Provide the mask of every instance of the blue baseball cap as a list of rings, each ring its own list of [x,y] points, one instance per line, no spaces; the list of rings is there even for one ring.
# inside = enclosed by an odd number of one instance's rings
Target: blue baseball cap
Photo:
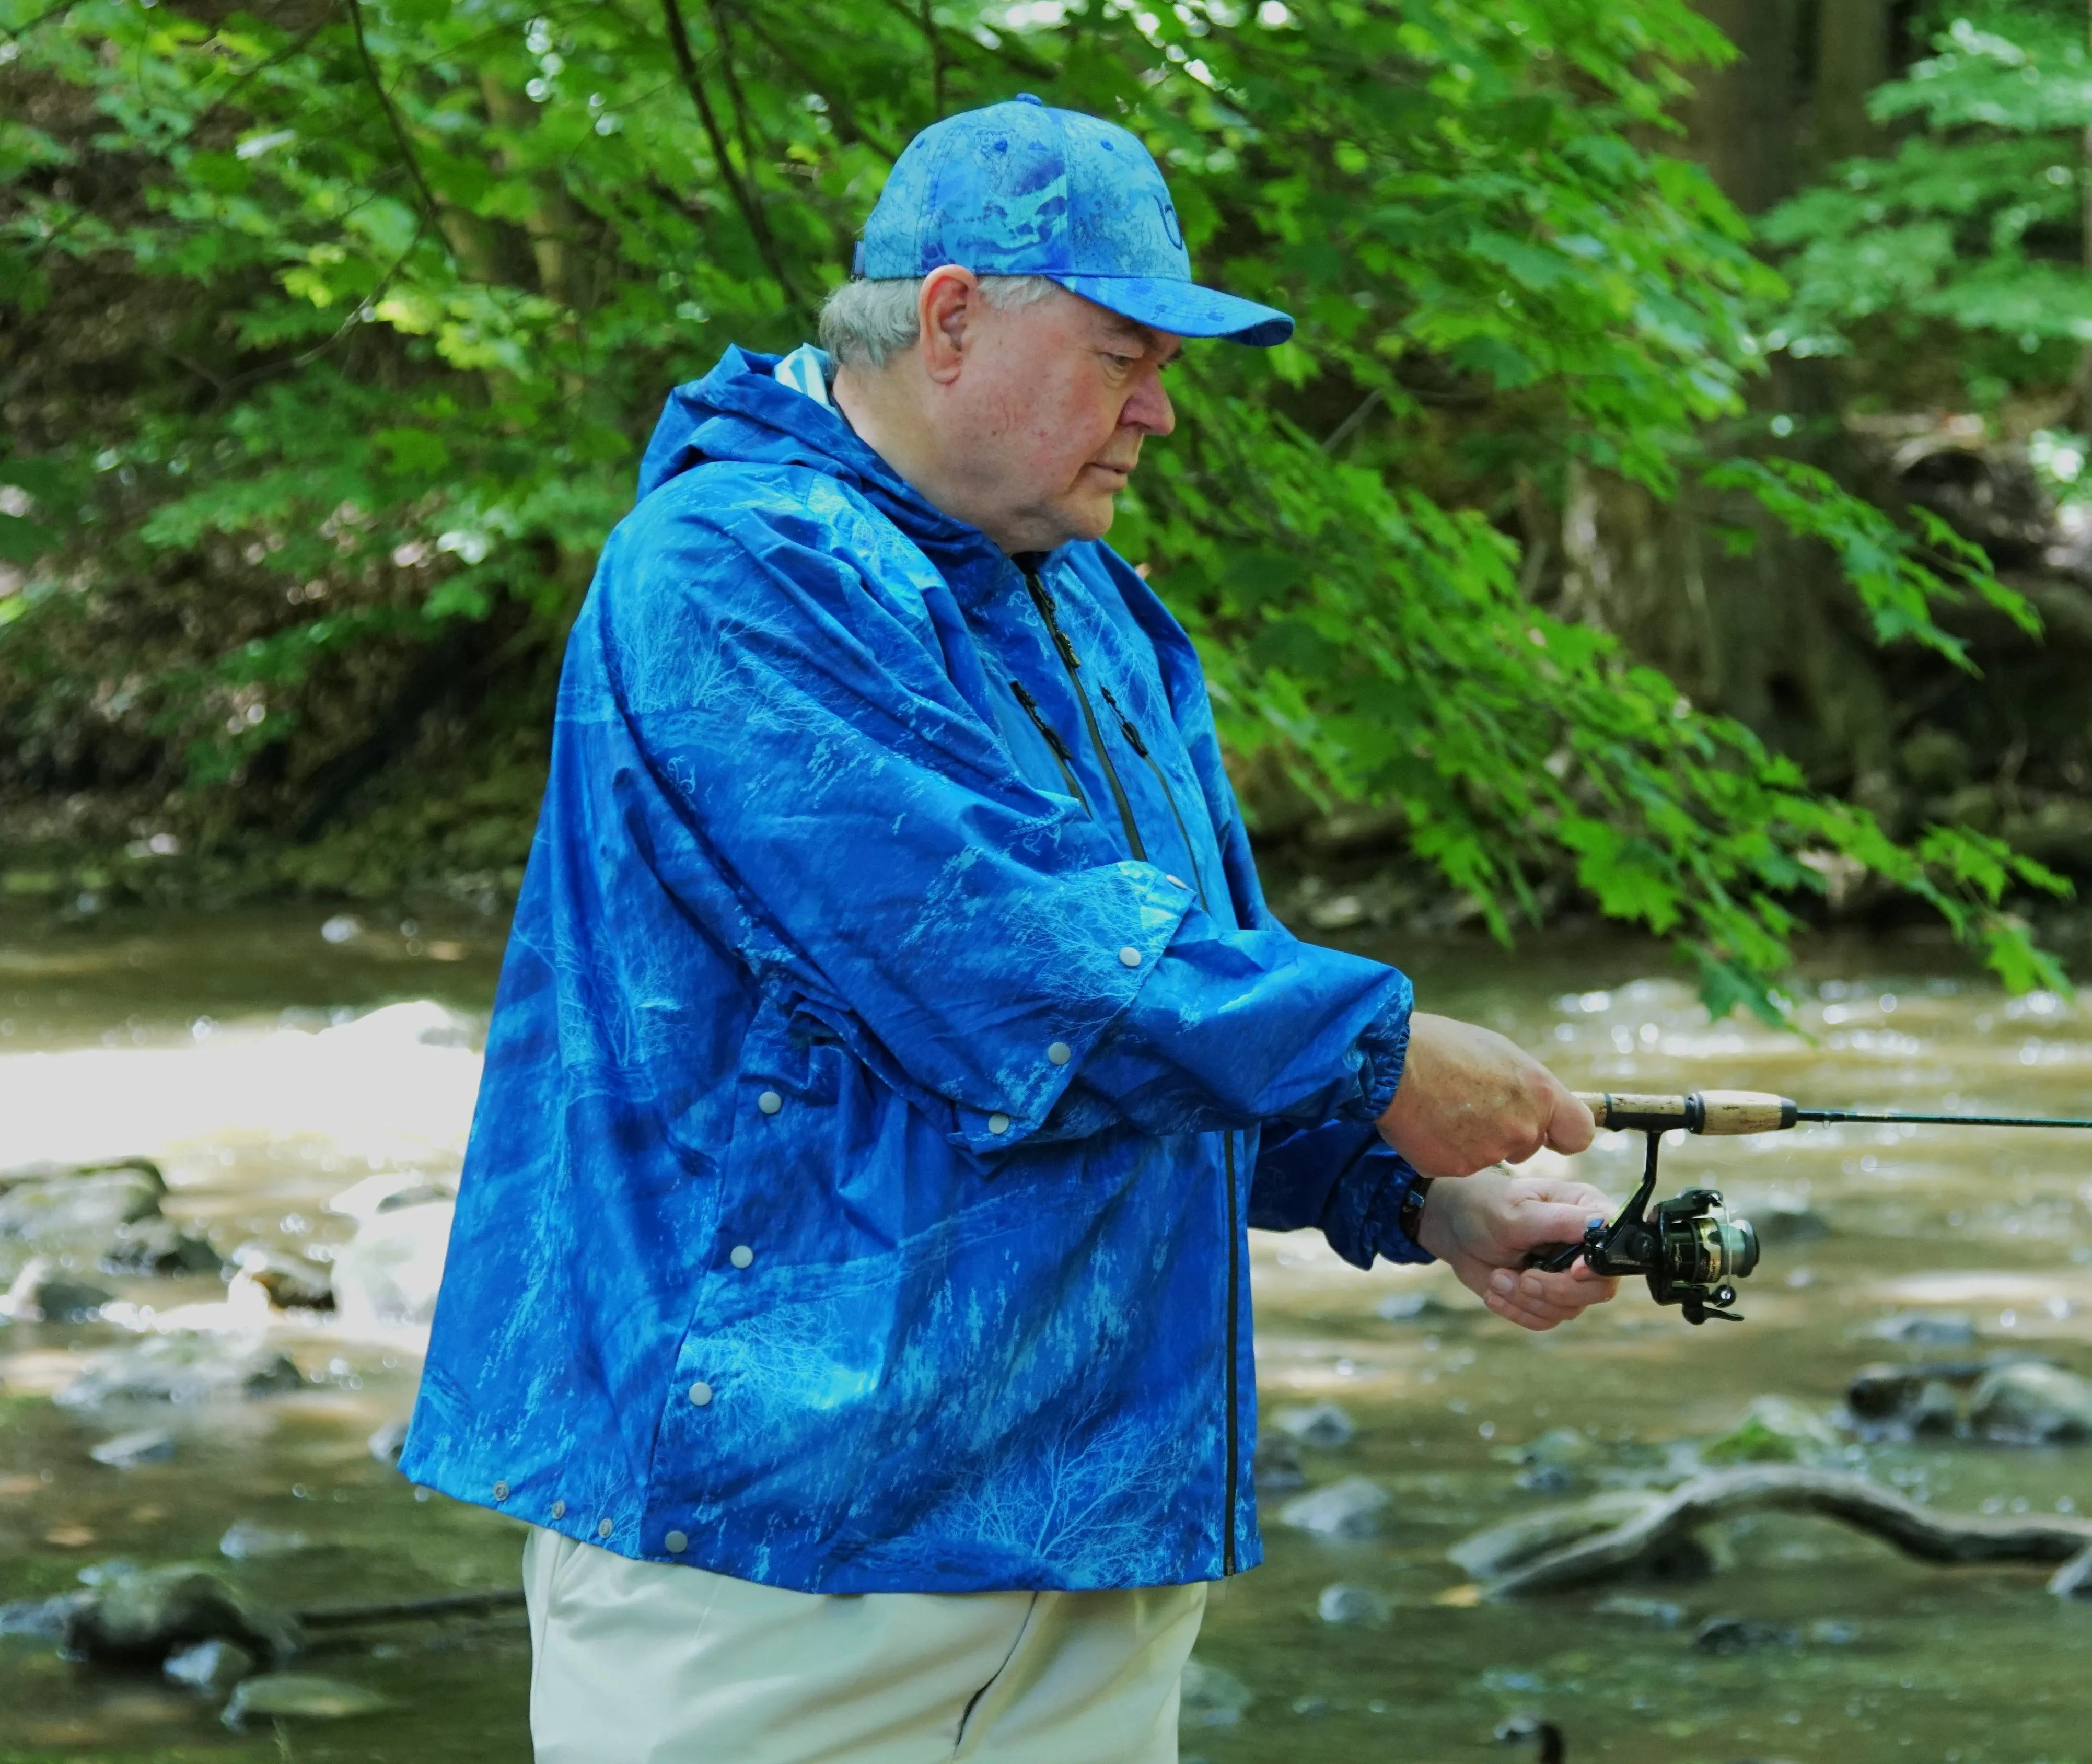
[[[1084,114],[1049,107],[1029,93],[944,119],[917,134],[896,163],[858,243],[854,274],[867,279],[914,279],[949,263],[986,275],[1039,275],[1132,321],[1172,334],[1269,347],[1287,340],[1295,328],[1291,316],[1270,307],[1195,284],[1176,212],[1160,170],[1143,145],[1127,130]]]

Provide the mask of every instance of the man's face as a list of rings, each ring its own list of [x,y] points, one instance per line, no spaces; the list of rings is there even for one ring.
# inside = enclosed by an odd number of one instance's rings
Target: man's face
[[[957,370],[944,383],[935,416],[943,464],[963,492],[950,511],[979,526],[1008,551],[1048,550],[1070,540],[1100,538],[1113,523],[1116,495],[1126,486],[1148,435],[1166,435],[1174,426],[1174,416],[1160,375],[1180,350],[1179,339],[1134,323],[1059,288],[1030,305],[1005,309],[983,301],[976,287],[957,317]],[[940,328],[952,337],[956,321],[948,315]]]

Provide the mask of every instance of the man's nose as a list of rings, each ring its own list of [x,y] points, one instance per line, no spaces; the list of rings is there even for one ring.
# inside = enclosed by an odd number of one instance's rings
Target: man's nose
[[[1121,424],[1135,427],[1145,433],[1164,437],[1173,432],[1175,422],[1174,409],[1158,372],[1152,372],[1144,376],[1138,387],[1122,410]]]

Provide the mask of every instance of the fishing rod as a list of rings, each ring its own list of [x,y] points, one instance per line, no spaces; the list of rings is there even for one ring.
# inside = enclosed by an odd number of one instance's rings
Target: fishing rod
[[[1656,1186],[1660,1147],[1665,1133],[1675,1130],[1705,1136],[1737,1136],[1790,1130],[1801,1124],[1865,1123],[2092,1131],[2092,1118],[1803,1109],[1792,1099],[1766,1092],[1715,1090],[1684,1094],[1576,1093],[1601,1130],[1643,1131],[1647,1139],[1641,1185],[1614,1221],[1594,1220],[1580,1243],[1542,1246],[1528,1258],[1528,1265],[1560,1273],[1581,1258],[1601,1275],[1644,1275],[1657,1304],[1679,1305],[1689,1324],[1698,1325],[1713,1317],[1740,1321],[1734,1282],[1750,1275],[1761,1259],[1758,1237],[1748,1220],[1729,1216],[1718,1190],[1692,1188],[1646,1211]]]

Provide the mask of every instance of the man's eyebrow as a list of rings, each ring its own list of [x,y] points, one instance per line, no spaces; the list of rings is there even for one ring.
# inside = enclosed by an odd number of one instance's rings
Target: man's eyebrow
[[[1144,351],[1159,356],[1165,364],[1182,352],[1182,339],[1166,343],[1161,335],[1147,326],[1119,314],[1112,314],[1108,328],[1122,339],[1138,342]]]

